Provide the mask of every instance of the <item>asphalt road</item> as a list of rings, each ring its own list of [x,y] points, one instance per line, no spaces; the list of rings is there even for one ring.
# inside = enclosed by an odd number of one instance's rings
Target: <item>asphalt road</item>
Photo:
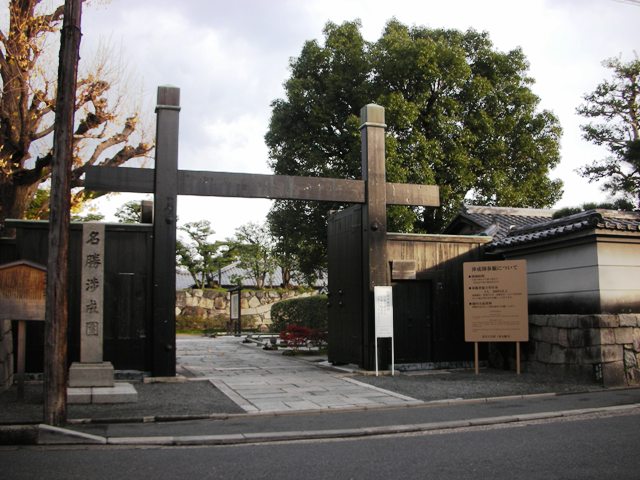
[[[1,447],[0,454],[4,479],[110,479],[114,478],[199,479],[371,479],[515,479],[640,479],[640,457],[637,450],[640,428],[640,414],[567,419],[491,427],[481,427],[426,434],[365,438],[354,440],[315,441],[261,445],[247,445],[216,447],[131,448],[97,447]]]

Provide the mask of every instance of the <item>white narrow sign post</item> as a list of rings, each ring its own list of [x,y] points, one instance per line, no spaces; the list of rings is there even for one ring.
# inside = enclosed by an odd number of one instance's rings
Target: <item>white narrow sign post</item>
[[[391,374],[394,375],[394,349],[393,326],[393,299],[391,286],[374,286],[374,293],[375,327],[375,364],[376,376],[378,376],[378,338],[391,338]]]

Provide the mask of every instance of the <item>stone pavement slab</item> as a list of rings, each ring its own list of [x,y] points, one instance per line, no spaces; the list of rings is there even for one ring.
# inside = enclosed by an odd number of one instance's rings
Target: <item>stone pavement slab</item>
[[[215,338],[178,338],[177,343],[177,371],[189,377],[207,379],[228,396],[247,412],[284,412],[327,409],[343,409],[361,407],[403,406],[422,403],[411,397],[390,391],[349,378],[345,373],[319,367],[315,364],[292,357],[282,355],[282,351],[265,351],[259,345],[243,343],[241,338],[228,336]]]

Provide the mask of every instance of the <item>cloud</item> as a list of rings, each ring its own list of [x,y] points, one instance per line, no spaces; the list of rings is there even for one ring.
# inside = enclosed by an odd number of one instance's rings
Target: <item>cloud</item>
[[[576,204],[586,197],[603,197],[596,187],[574,174],[574,169],[600,156],[599,151],[582,139],[579,127],[582,120],[574,113],[583,96],[608,75],[600,63],[604,58],[624,54],[628,59],[640,41],[640,7],[609,0],[530,0],[526,2],[507,0],[450,0],[446,2],[403,0],[391,2],[379,0],[236,0],[232,2],[215,0],[114,0],[104,6],[86,8],[83,13],[83,48],[89,49],[102,37],[121,46],[127,61],[142,77],[146,90],[144,95],[154,105],[156,86],[170,83],[181,88],[180,168],[263,173],[267,171],[267,150],[263,141],[270,115],[270,102],[284,95],[282,85],[290,74],[288,67],[290,58],[299,55],[305,40],[323,39],[322,30],[327,21],[340,22],[361,18],[363,35],[371,41],[379,38],[386,22],[393,17],[409,25],[487,31],[497,48],[504,51],[520,46],[531,63],[530,73],[536,82],[533,88],[541,99],[541,107],[553,111],[559,117],[565,133],[562,142],[562,163],[555,173],[567,181],[565,201]],[[185,198],[179,202],[179,217],[185,221],[196,220],[194,216],[215,213],[214,229],[233,232],[231,223],[263,219],[266,212],[259,201]]]

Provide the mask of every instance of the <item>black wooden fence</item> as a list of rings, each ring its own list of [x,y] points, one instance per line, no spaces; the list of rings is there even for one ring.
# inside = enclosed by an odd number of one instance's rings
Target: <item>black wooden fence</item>
[[[152,348],[153,344],[152,311],[152,224],[106,224],[104,314],[104,360],[112,362],[115,369],[124,370],[152,371]],[[48,231],[48,222],[32,221],[7,221],[7,226],[16,230],[16,237],[11,239],[0,239],[0,264],[16,260],[25,260],[47,265]],[[82,223],[73,223],[70,228],[69,267],[69,312],[68,363],[79,360],[80,328],[81,251]],[[26,372],[43,372],[43,322],[28,322],[26,358]]]

